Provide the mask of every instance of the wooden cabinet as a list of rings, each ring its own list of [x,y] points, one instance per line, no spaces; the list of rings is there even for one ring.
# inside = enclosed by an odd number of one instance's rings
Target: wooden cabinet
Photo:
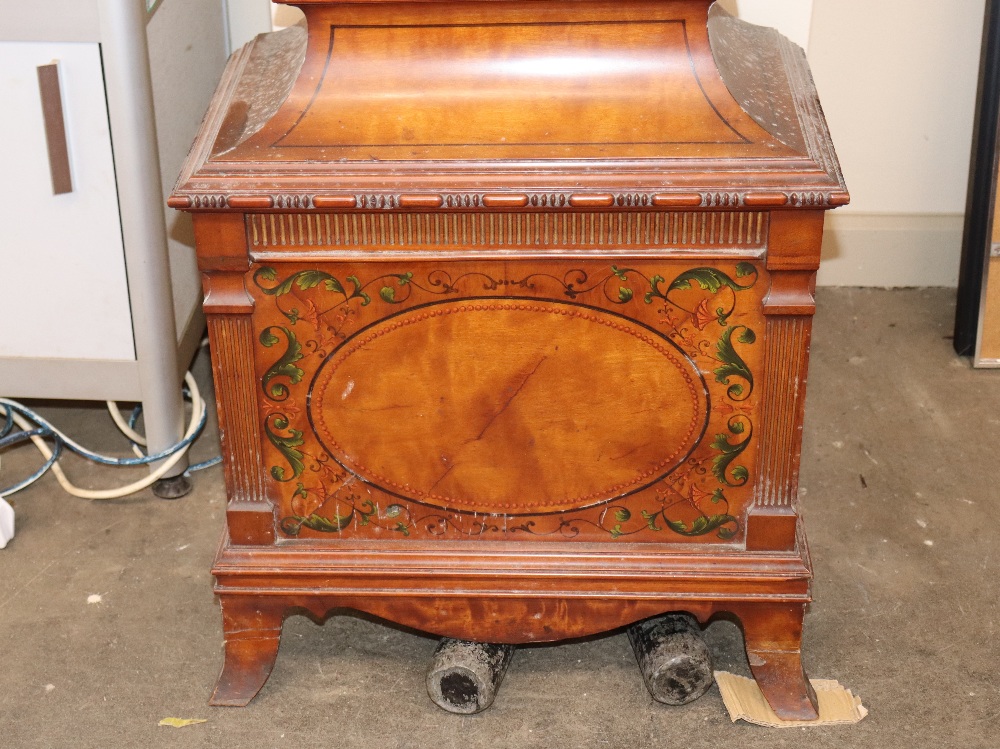
[[[795,501],[814,285],[825,211],[849,200],[801,51],[773,32],[709,11],[709,1],[628,2],[429,2],[420,4],[299,2],[310,25],[262,38],[233,57],[170,203],[193,213],[205,290],[226,461],[229,527],[214,567],[226,631],[226,662],[212,702],[245,705],[264,683],[276,655],[282,618],[294,607],[322,616],[336,607],[354,608],[435,634],[504,644],[549,641],[601,632],[669,611],[689,611],[703,621],[726,611],[742,619],[752,670],[779,716],[808,719],[816,713],[799,658],[803,610],[809,599],[810,563]]]

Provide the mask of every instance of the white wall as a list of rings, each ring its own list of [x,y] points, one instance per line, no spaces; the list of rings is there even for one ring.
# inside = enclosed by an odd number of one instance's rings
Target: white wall
[[[275,29],[279,29],[294,25],[303,17],[302,12],[297,8],[285,5],[272,4],[273,24]]]
[[[830,213],[820,284],[892,286],[923,285],[956,285],[957,279],[985,0],[719,0],[748,21],[775,26],[807,50],[852,197],[852,205]],[[248,13],[265,0],[230,0],[233,20],[244,10]],[[274,5],[278,25],[294,23],[296,9]]]
[[[804,49],[808,49],[813,15],[813,0],[719,0],[720,4],[730,12],[751,23],[775,28]]]
[[[912,285],[955,285],[957,281],[975,105],[984,5],[984,0],[815,0],[809,54],[812,68],[853,199],[852,205],[830,216],[826,263],[820,275],[821,284]]]
[[[266,32],[271,30],[271,3],[267,0],[227,0],[228,14],[229,34],[231,49],[235,51],[254,38],[257,34]]]
[[[985,0],[720,0],[726,8],[748,21],[776,27],[806,49],[852,198],[852,204],[829,214],[820,284],[888,286],[956,285],[958,275]]]

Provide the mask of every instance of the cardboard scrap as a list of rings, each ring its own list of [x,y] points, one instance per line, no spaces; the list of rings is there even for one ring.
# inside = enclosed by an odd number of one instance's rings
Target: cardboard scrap
[[[733,722],[741,719],[761,726],[779,728],[796,728],[815,726],[854,724],[859,722],[869,713],[857,696],[834,680],[810,680],[817,696],[819,712],[819,718],[811,721],[786,721],[777,717],[765,699],[756,682],[752,679],[717,670],[714,675],[727,709]]]
[[[178,728],[180,728],[196,724],[206,723],[208,719],[185,719],[173,717],[169,717],[161,720],[158,724],[158,726],[168,726]]]

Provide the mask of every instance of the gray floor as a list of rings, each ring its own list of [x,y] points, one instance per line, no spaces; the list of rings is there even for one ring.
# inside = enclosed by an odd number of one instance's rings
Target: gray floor
[[[806,622],[806,664],[811,676],[838,679],[861,695],[872,713],[860,726],[778,731],[730,723],[716,689],[688,707],[670,708],[653,703],[643,688],[626,637],[616,634],[586,642],[519,650],[493,709],[478,717],[456,717],[439,711],[426,697],[422,681],[435,641],[353,617],[335,617],[321,627],[299,616],[288,620],[275,672],[257,699],[246,709],[209,708],[206,702],[221,662],[220,617],[208,571],[224,520],[220,470],[199,473],[195,493],[173,504],[149,496],[92,504],[62,494],[51,476],[16,497],[18,536],[0,556],[0,745],[7,747],[373,747],[744,747],[998,747],[998,549],[1000,371],[974,371],[950,349],[954,292],[823,290],[816,322],[802,477],[806,516],[816,574],[814,604]],[[100,408],[47,408],[53,420],[94,448],[121,449],[113,427]],[[719,668],[748,673],[737,629],[719,622],[707,630]],[[38,457],[26,448],[3,456],[1,484],[25,475]],[[96,486],[125,480],[71,462],[70,474]],[[156,727],[167,716],[208,719],[207,723],[180,729]],[[212,438],[197,444],[196,458],[213,452]]]

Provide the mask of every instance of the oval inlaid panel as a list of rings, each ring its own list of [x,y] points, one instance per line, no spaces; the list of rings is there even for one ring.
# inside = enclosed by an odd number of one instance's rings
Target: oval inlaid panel
[[[697,444],[707,424],[708,402],[705,384],[693,362],[670,341],[642,325],[612,313],[571,304],[527,300],[460,300],[414,309],[372,325],[345,341],[320,367],[310,391],[309,416],[319,439],[338,462],[362,479],[394,495],[454,511],[517,514],[557,512],[593,505],[643,488],[677,467]]]

